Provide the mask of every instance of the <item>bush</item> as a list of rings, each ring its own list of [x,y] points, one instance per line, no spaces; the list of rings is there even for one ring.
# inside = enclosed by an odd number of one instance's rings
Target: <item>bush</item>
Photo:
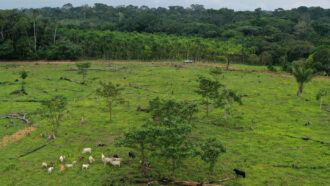
[[[227,61],[227,57],[223,56],[217,56],[216,59],[218,62],[226,62]]]
[[[272,56],[269,52],[265,51],[260,55],[260,63],[263,65],[271,65],[273,64],[273,60]]]
[[[52,46],[47,52],[47,59],[52,60],[76,60],[80,57],[82,52],[82,48],[78,45],[71,42],[71,41],[66,40],[62,40],[57,43],[57,44]]]
[[[258,58],[260,57],[255,54],[251,54],[248,58],[247,62],[249,63],[247,64],[253,64],[254,65],[259,64],[260,59]]]
[[[277,72],[276,68],[273,67],[275,66],[269,65],[268,64],[267,69],[272,72]]]

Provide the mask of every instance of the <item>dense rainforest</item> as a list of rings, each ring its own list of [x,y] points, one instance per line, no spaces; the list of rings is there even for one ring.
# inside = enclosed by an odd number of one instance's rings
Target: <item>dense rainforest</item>
[[[192,5],[188,8],[177,6],[171,6],[167,8],[150,8],[146,6],[138,7],[130,5],[114,7],[97,3],[92,7],[87,5],[73,8],[72,4],[66,4],[59,8],[53,8],[0,10],[0,60],[36,60],[43,59],[47,60],[108,59],[137,60],[174,60],[191,59],[197,61],[214,61],[223,62],[229,59],[241,63],[259,65],[281,65],[284,70],[290,70],[292,62],[300,60],[305,60],[316,70],[322,74],[328,75],[330,66],[330,9],[325,9],[318,7],[301,7],[289,10],[279,8],[273,11],[265,11],[259,8],[252,11],[236,11],[224,8],[220,9],[206,9],[201,5]]]

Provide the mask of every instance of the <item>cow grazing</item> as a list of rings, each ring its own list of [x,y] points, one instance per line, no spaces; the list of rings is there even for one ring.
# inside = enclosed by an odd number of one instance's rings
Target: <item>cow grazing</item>
[[[236,176],[242,176],[244,179],[246,176],[245,172],[237,169],[233,169],[233,170],[236,174]]]

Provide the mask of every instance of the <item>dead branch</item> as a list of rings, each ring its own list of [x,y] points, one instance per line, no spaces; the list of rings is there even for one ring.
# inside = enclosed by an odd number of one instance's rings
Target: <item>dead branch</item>
[[[74,80],[68,78],[62,77],[60,77],[60,80],[65,80],[71,82],[73,82],[79,84],[84,84],[84,83]]]
[[[145,90],[155,93],[159,93],[161,92],[151,90],[149,89],[140,87],[136,85],[134,85],[130,83],[126,86],[129,87],[130,87],[138,89]]]
[[[228,181],[235,179],[236,178],[225,178],[221,180],[219,180],[219,182],[223,182]]]
[[[0,119],[18,119],[24,121],[26,124],[31,125],[32,125],[32,122],[28,119],[27,118],[27,113],[25,112],[21,112],[19,113],[12,113],[5,116],[0,117]]]

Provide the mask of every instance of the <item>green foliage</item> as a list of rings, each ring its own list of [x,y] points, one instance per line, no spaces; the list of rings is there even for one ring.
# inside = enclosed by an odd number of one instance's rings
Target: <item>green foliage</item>
[[[216,107],[220,107],[224,109],[225,111],[224,119],[228,119],[228,116],[230,116],[232,112],[232,107],[234,104],[235,103],[242,104],[242,99],[241,101],[242,96],[237,94],[235,91],[228,89],[224,89],[221,94],[219,94],[216,100]]]
[[[24,80],[28,77],[28,75],[27,71],[24,70],[20,71],[19,75],[20,73],[20,77],[23,81]]]
[[[60,41],[56,43],[57,44],[51,46],[49,50],[47,50],[47,59],[52,60],[63,60],[67,59],[72,60],[76,60],[80,57],[82,53],[82,49],[81,46],[74,43],[70,41],[66,40],[60,40]]]
[[[199,84],[198,88],[199,89],[195,91],[196,93],[202,96],[203,100],[203,104],[207,105],[206,106],[206,116],[208,116],[209,112],[209,105],[213,103],[209,101],[213,101],[216,99],[218,95],[219,94],[218,89],[223,86],[221,83],[216,80],[214,81],[209,79],[202,76],[200,76],[197,80]]]
[[[198,112],[198,108],[196,104],[192,104],[184,102],[177,102],[174,100],[162,100],[158,97],[148,102],[149,106],[148,110],[151,114],[152,118],[160,121],[164,121],[174,117],[175,118],[179,119],[181,121],[190,121],[192,118],[194,113]]]
[[[328,95],[328,90],[326,89],[320,89],[317,94],[316,96],[316,100],[320,101],[320,109],[322,109],[323,96],[324,97]]]
[[[223,56],[218,56],[217,55],[216,60],[223,63],[227,61],[227,57]]]
[[[110,119],[110,122],[112,122],[112,111],[114,103],[122,103],[123,101],[124,100],[120,97],[122,88],[121,89],[119,84],[116,85],[111,82],[106,83],[102,82],[100,82],[101,88],[98,88],[96,91],[96,95],[101,97],[105,98],[108,107]]]
[[[91,64],[90,62],[87,62],[83,63],[76,63],[76,65],[78,69],[78,74],[82,75],[83,77],[83,83],[85,83],[85,79],[87,75],[87,71],[89,67],[90,69]]]
[[[251,56],[250,54],[247,60],[249,65],[250,64],[255,65],[259,64],[260,60],[259,56],[258,56],[255,54],[251,54]]]
[[[306,63],[303,61],[296,61],[293,66],[292,73],[296,80],[299,86],[298,93],[297,91],[297,96],[298,96],[300,100],[300,98],[303,92],[304,84],[310,82],[315,76],[315,74],[313,70],[307,67]]]
[[[154,141],[155,136],[154,135],[152,129],[147,126],[149,125],[145,125],[140,128],[133,128],[126,132],[125,133],[123,137],[116,138],[116,143],[117,145],[132,148],[138,151],[140,155],[142,163],[143,166],[144,164],[144,163],[147,159],[146,155],[146,151]]]
[[[214,167],[219,157],[222,153],[226,152],[226,149],[225,149],[220,141],[213,137],[206,139],[206,142],[202,143],[201,146],[201,159],[207,163],[209,163],[209,170],[211,174],[213,173],[214,169]]]
[[[60,122],[63,118],[64,112],[66,110],[67,104],[67,100],[64,96],[60,95],[61,96],[56,96],[51,99],[43,101],[42,103],[42,107],[40,110],[42,116],[50,121],[52,127],[52,131],[56,136],[59,126],[60,126]]]
[[[0,10],[0,59],[11,60],[15,59],[24,60],[37,59],[60,60],[75,60],[81,58],[131,60],[181,60],[187,57],[195,61],[206,61],[235,62],[257,64],[254,56],[247,60],[245,59],[251,54],[259,54],[261,64],[270,64],[275,65],[282,64],[279,58],[284,57],[288,63],[308,56],[315,52],[314,47],[324,46],[329,43],[329,34],[327,9],[311,7],[305,11],[291,10],[277,10],[266,13],[258,9],[253,12],[244,12],[227,9],[214,10],[210,9],[193,9],[176,6],[166,9],[162,8],[156,9],[151,9],[145,6],[141,7],[130,6],[124,7],[114,7],[98,4],[93,7],[85,6],[75,7],[63,5],[62,9],[53,8],[11,10]],[[329,70],[325,51],[321,50],[316,56],[312,67],[326,76]],[[290,72],[290,67],[286,68]]]
[[[309,65],[318,72],[323,72],[325,76],[326,75],[329,74],[330,68],[330,48],[328,47],[319,47],[319,48],[315,50],[315,52],[310,55],[310,59],[312,60],[308,62],[310,63]]]
[[[154,140],[153,145],[157,150],[153,152],[156,156],[171,160],[171,167],[172,177],[174,177],[176,168],[180,165],[185,158],[197,155],[196,154],[196,149],[194,144],[189,141],[189,136],[192,131],[192,126],[183,121],[179,118],[174,117],[170,117],[169,119],[159,122],[154,122],[152,128],[152,134],[156,136]]]

